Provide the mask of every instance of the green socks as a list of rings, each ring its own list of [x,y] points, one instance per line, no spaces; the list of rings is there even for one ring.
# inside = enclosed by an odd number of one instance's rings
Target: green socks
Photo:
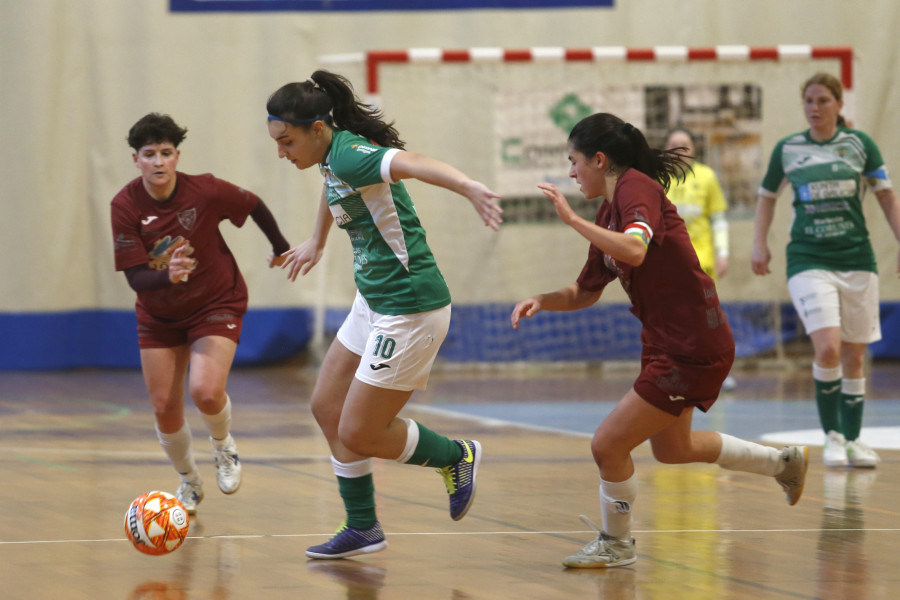
[[[432,431],[420,424],[410,419],[403,419],[407,424],[407,438],[406,445],[402,453],[396,460],[401,463],[440,468],[455,464],[462,459],[462,449],[460,445],[448,438]]]

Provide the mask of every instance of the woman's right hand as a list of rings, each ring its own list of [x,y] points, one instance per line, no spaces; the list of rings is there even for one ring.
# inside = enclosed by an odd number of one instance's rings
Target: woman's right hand
[[[174,284],[187,281],[190,274],[196,267],[196,260],[185,255],[187,248],[187,243],[183,242],[172,251],[168,266],[169,276],[169,280]]]
[[[766,275],[770,273],[769,264],[771,260],[771,254],[767,245],[754,244],[751,254],[751,267],[754,273],[758,275]]]
[[[542,183],[537,186],[553,204],[560,219],[565,223],[571,225],[578,215],[572,208],[565,197],[555,185],[548,183]]]
[[[319,247],[317,242],[313,239],[309,239],[285,252],[281,256],[285,258],[280,267],[282,269],[288,269],[288,279],[295,281],[298,275],[304,276],[318,263],[323,255],[324,249]]]
[[[529,318],[538,313],[541,309],[541,303],[535,296],[517,303],[514,308],[511,315],[511,324],[513,329],[518,329],[520,318]]]

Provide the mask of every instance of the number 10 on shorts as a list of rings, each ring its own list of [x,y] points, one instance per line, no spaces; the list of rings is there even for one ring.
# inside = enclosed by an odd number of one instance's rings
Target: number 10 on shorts
[[[382,335],[378,335],[375,339],[375,347],[373,352],[373,356],[388,359],[393,355],[395,349],[396,343],[394,339],[389,337],[385,337]]]

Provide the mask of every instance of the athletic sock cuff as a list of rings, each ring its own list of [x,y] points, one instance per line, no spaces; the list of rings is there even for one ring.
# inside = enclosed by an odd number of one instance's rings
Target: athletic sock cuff
[[[866,386],[866,378],[854,379],[845,379],[842,380],[841,390],[842,394],[857,396],[864,395]]]
[[[842,368],[839,364],[837,367],[829,368],[820,367],[820,366],[814,363],[812,367],[814,379],[823,382],[829,382],[836,381],[842,378]]]
[[[350,478],[354,478],[363,477],[373,472],[373,462],[371,458],[368,458],[348,463],[342,463],[332,456],[331,459],[335,475],[339,477]]]

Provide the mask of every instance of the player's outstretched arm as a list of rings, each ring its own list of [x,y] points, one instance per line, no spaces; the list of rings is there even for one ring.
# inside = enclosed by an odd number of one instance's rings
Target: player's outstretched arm
[[[328,234],[333,223],[333,219],[329,209],[323,188],[313,236],[299,245],[292,248],[281,255],[282,259],[281,268],[288,269],[288,279],[295,281],[298,275],[304,276],[319,262],[323,254]]]
[[[519,302],[515,306],[511,315],[511,324],[513,329],[518,329],[520,319],[532,317],[541,310],[564,311],[577,310],[591,306],[598,301],[603,291],[589,291],[582,289],[577,283],[573,283],[568,286],[554,292],[540,294]]]
[[[571,207],[565,197],[554,184],[542,183],[537,186],[553,204],[561,220],[572,228],[586,239],[593,245],[616,260],[634,266],[640,266],[646,256],[647,246],[645,242],[635,236],[609,230],[579,216]]]
[[[402,151],[394,155],[391,161],[391,177],[396,180],[412,178],[450,190],[467,198],[472,204],[486,225],[497,231],[502,223],[502,210],[497,201],[501,196],[480,182],[473,180],[457,169],[446,163],[417,153]]]

